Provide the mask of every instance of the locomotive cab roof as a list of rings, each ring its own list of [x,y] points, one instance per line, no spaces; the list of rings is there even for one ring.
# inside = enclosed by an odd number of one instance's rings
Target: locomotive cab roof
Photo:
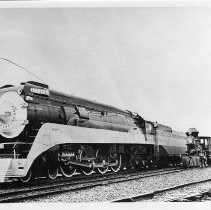
[[[187,132],[186,133],[187,136],[194,134],[198,134],[200,132],[195,128],[189,128]]]

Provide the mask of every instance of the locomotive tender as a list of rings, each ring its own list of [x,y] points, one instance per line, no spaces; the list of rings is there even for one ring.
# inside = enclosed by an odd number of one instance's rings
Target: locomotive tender
[[[102,174],[106,173],[110,167],[113,172],[118,172],[121,167],[131,167],[136,168],[149,167],[155,164],[159,165],[171,163],[178,163],[182,154],[184,154],[187,148],[186,143],[186,137],[185,133],[173,131],[171,127],[145,120],[138,114],[125,110],[93,101],[65,94],[54,90],[50,90],[48,86],[37,82],[30,81],[17,86],[7,85],[0,88],[0,182],[4,182],[10,179],[17,178],[23,182],[28,182],[31,178],[39,176],[46,176],[51,179],[55,179],[59,172],[66,177],[71,177],[77,170],[86,175],[90,175],[94,170]]]

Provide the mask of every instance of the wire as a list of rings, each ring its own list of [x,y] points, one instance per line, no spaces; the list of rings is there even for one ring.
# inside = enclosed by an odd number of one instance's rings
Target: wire
[[[24,70],[28,73],[32,75],[36,78],[43,83],[47,85],[47,83],[43,80],[41,79],[33,73],[28,70],[20,65],[19,65],[12,61],[8,59],[1,57],[0,58],[0,59],[8,62],[18,67],[23,69]]]

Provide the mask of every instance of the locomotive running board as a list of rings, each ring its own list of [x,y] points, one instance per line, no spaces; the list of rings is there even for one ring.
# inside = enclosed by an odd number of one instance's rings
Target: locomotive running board
[[[80,166],[82,167],[93,168],[91,167],[96,168],[104,167],[107,166],[105,167],[110,166],[117,166],[118,164],[119,163],[114,163],[106,165],[104,164],[97,164],[93,163],[95,164],[89,163],[88,164],[75,161],[69,161],[70,164]]]

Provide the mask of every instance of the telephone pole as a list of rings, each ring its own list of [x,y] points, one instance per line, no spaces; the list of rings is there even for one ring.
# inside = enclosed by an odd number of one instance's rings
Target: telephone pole
[[[157,131],[158,125],[157,121],[153,124],[154,130],[154,140],[155,144],[154,149],[154,153],[156,166],[158,166],[159,158],[159,147],[158,142]]]

